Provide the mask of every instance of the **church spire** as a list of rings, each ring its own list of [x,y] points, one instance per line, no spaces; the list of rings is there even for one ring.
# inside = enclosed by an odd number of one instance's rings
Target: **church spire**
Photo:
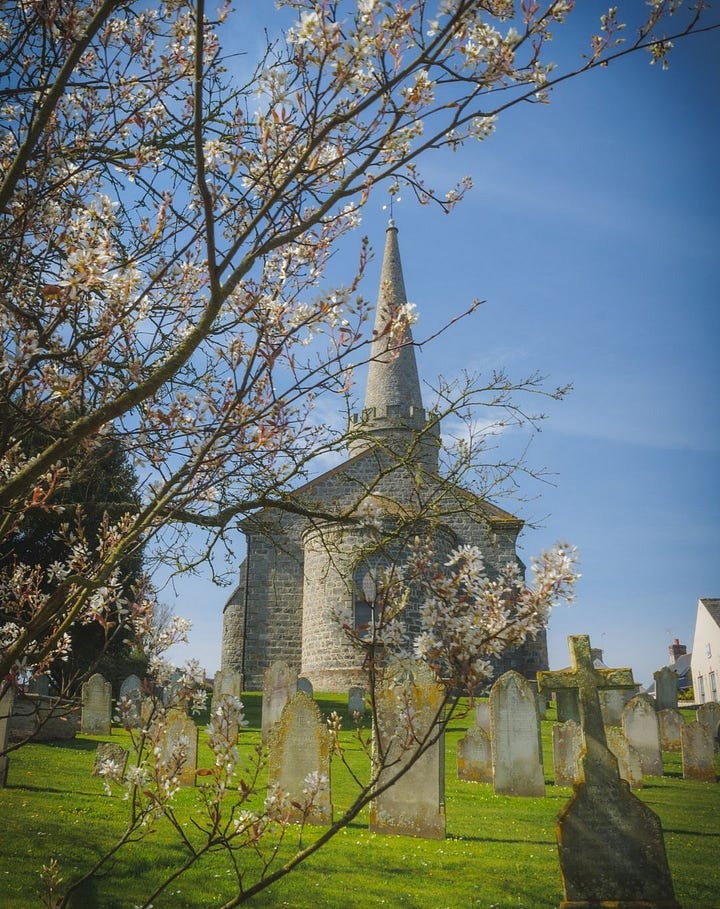
[[[353,419],[356,436],[351,443],[350,449],[353,456],[377,442],[401,456],[412,453],[415,458],[421,457],[428,469],[437,470],[438,429],[436,425],[428,424],[423,404],[412,334],[408,324],[401,337],[388,333],[388,326],[402,307],[408,306],[400,257],[397,228],[391,218],[387,228],[368,372],[364,409],[361,416],[355,415]]]

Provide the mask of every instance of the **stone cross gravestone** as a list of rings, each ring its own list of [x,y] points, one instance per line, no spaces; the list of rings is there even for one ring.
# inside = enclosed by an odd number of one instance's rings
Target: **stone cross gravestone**
[[[0,698],[0,788],[5,788],[7,781],[7,777],[9,762],[9,756],[4,753],[9,743],[9,732],[15,697],[15,690],[13,686],[8,685]]]
[[[435,839],[444,839],[446,826],[444,796],[444,734],[436,726],[444,699],[444,693],[425,666],[403,664],[387,668],[385,678],[376,693],[376,724],[373,729],[373,767],[377,789],[396,779],[386,790],[377,794],[370,804],[369,830],[377,833],[396,834]],[[413,763],[418,747],[417,742],[439,734],[439,738],[427,746],[423,754]]]
[[[655,684],[655,707],[656,711],[668,709],[677,709],[678,705],[678,694],[677,690],[678,674],[671,668],[667,666],[653,673]]]
[[[281,814],[294,823],[304,822],[316,825],[332,825],[333,810],[330,787],[330,765],[332,738],[318,706],[305,692],[300,691],[286,702],[278,722],[269,733],[268,789],[282,796],[270,799],[270,813]]]
[[[95,673],[82,685],[81,696],[81,733],[96,735],[111,735],[112,693],[112,685],[100,673]]]
[[[545,791],[539,719],[535,686],[531,684],[517,672],[511,670],[500,677],[491,688],[490,707],[492,730],[491,734],[494,790],[496,794],[523,796],[545,796]]]
[[[293,672],[288,664],[282,661],[276,661],[265,671],[264,678],[262,704],[262,742],[267,745],[270,731],[280,719],[284,707],[287,702],[296,692],[297,674]]]
[[[681,742],[683,773],[683,779],[711,782],[715,782],[716,778],[713,741],[708,728],[696,720],[683,726],[681,730]]]
[[[492,764],[492,750],[490,736],[481,728],[474,726],[468,729],[466,735],[457,742],[457,776],[459,780],[477,782],[492,783],[493,779]]]
[[[196,777],[198,746],[198,728],[182,707],[175,707],[167,711],[163,728],[159,733],[155,753],[157,761],[172,769],[172,775],[177,777],[181,786],[191,786],[195,784]]]
[[[634,697],[626,704],[623,714],[623,731],[629,742],[639,754],[644,775],[662,776],[663,768],[659,726],[657,715],[653,702],[647,694],[639,694]]]
[[[556,828],[564,892],[561,909],[578,909],[607,906],[680,909],[675,897],[659,818],[631,792],[627,783],[619,778],[617,761],[608,748],[598,695],[598,688],[624,688],[634,686],[631,669],[596,669],[593,665],[589,636],[569,637],[572,668],[566,671],[537,673],[541,690],[576,688],[585,746],[583,758],[584,782],[575,785],[573,795],[558,817]]]
[[[572,787],[576,782],[581,782],[584,778],[581,760],[581,756],[583,749],[583,740],[581,726],[571,719],[561,724],[554,724],[552,728],[554,776],[555,786]]]

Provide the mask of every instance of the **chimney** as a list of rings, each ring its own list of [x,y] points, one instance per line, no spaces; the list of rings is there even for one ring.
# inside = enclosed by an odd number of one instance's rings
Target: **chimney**
[[[677,660],[680,657],[687,654],[687,646],[680,643],[677,637],[669,647],[670,663],[674,664]]]

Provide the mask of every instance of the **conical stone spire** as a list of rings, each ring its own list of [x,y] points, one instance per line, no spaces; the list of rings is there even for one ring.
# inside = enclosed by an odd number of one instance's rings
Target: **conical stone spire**
[[[397,228],[391,219],[387,229],[373,335],[364,408],[361,415],[353,415],[353,438],[350,444],[350,451],[353,456],[377,443],[400,457],[410,457],[421,460],[427,469],[437,471],[438,428],[435,422],[428,422],[423,404],[412,334],[408,325],[401,336],[388,330],[401,308],[407,306],[407,300],[400,257]]]

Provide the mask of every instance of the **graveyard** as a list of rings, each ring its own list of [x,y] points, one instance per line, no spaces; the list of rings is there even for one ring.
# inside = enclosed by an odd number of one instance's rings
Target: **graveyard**
[[[470,707],[465,700],[446,733],[444,781],[444,836],[411,836],[371,832],[372,819],[367,808],[328,844],[288,876],[251,900],[252,906],[336,907],[341,893],[343,907],[390,906],[432,909],[472,905],[484,909],[548,909],[560,905],[562,890],[554,823],[572,793],[570,787],[554,785],[553,729],[559,719],[553,702],[541,724],[543,795],[496,795],[492,783],[458,779],[458,746],[488,709],[484,700]],[[110,735],[79,734],[72,740],[27,745],[12,754],[6,788],[0,791],[3,848],[0,852],[0,876],[3,908],[20,909],[37,903],[41,867],[55,857],[66,880],[83,873],[120,834],[129,808],[119,792],[106,796],[101,780],[91,774],[97,746],[103,742],[129,747],[127,732],[115,725]],[[681,754],[676,750],[662,750],[662,776],[643,775],[642,787],[632,790],[661,820],[677,902],[686,909],[717,909],[720,878],[716,860],[720,837],[720,785],[684,778]],[[154,886],[184,859],[179,839],[161,820],[151,837],[120,850],[108,874],[102,874],[77,893],[72,906],[114,908],[142,905]],[[209,856],[152,902],[154,907],[218,907],[232,894],[231,873],[222,856]],[[303,703],[301,725],[308,722],[306,702],[326,718],[335,710],[344,722],[340,738],[348,764],[361,780],[368,779],[369,759],[359,746],[348,713],[348,697],[315,693],[313,706],[305,693],[294,696]],[[248,725],[239,733],[239,755],[251,756],[262,741],[262,694],[243,693]],[[336,820],[352,802],[358,787],[337,757],[331,767],[332,810]],[[323,832],[324,827],[305,827],[299,844],[299,827],[290,826],[278,850],[282,860]],[[197,786],[185,786],[177,794],[178,815],[186,825],[201,793]],[[200,728],[198,767],[210,767],[213,758]],[[250,849],[243,851],[249,870],[257,860]],[[689,728],[696,712],[684,709],[684,725]],[[266,778],[259,779],[259,803],[264,796]],[[366,715],[363,732],[367,735],[371,725]],[[715,754],[715,773],[720,772],[720,759]]]

